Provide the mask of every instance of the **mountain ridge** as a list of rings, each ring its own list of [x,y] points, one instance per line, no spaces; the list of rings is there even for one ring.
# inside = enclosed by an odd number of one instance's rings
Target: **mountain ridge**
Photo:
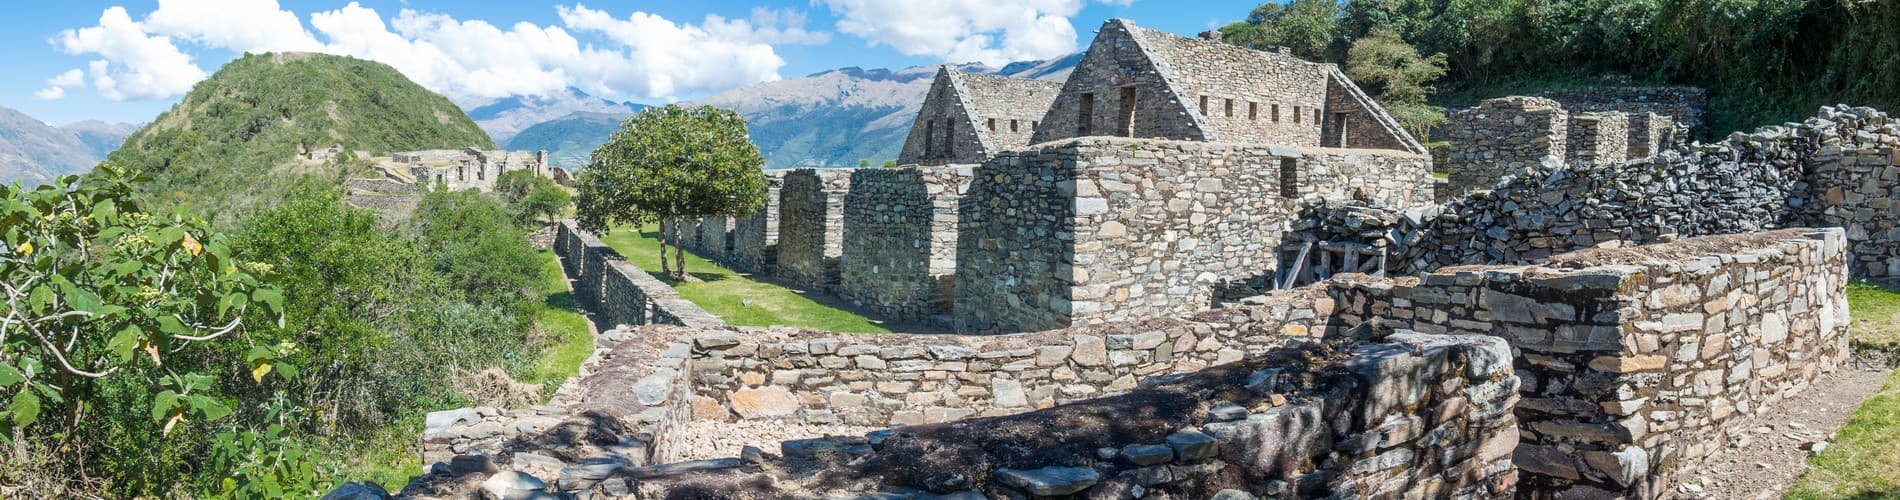
[[[11,108],[0,107],[0,184],[20,183],[31,186],[50,182],[61,175],[85,172],[100,162],[123,142],[138,125],[112,124],[96,121],[85,121],[59,126],[51,125]]]

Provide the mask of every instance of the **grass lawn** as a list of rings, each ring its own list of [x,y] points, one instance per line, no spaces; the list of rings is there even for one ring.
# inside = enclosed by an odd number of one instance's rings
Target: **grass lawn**
[[[1808,459],[1809,471],[1789,490],[1788,499],[1855,499],[1900,498],[1900,371],[1896,371],[1886,381],[1881,390],[1863,404],[1839,433],[1828,449]],[[1853,322],[1851,329],[1857,348],[1891,350],[1900,344],[1900,289],[1855,282],[1848,291]]]
[[[823,304],[782,286],[756,281],[694,255],[689,252],[686,256],[687,270],[701,282],[671,283],[682,297],[696,304],[730,324],[746,326],[784,326],[849,333],[888,333],[888,329],[874,321],[850,312]],[[629,227],[618,228],[602,238],[603,242],[615,249],[632,263],[665,281],[658,273],[661,268],[656,226],[647,226],[636,232]]]

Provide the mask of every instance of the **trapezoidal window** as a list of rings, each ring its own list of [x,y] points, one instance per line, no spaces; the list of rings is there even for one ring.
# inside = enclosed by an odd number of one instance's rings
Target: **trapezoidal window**
[[[945,127],[944,147],[943,156],[952,158],[955,154],[954,150],[955,134],[955,120],[946,120]]]
[[[1092,135],[1092,117],[1095,100],[1095,94],[1091,93],[1084,93],[1081,96],[1078,112],[1077,127],[1078,136],[1088,136]]]
[[[1312,119],[1313,123],[1317,124],[1321,123],[1321,116],[1319,108],[1312,108]]]
[[[1296,198],[1299,196],[1297,159],[1289,157],[1280,159],[1279,169],[1280,191],[1283,198]]]
[[[1292,116],[1293,114],[1293,123],[1301,123],[1302,110],[1301,106],[1294,106]]]
[[[1336,130],[1336,135],[1334,147],[1343,148],[1347,147],[1349,140],[1347,123],[1348,121],[1348,114],[1344,112],[1334,112],[1334,127]]]
[[[926,129],[924,135],[925,142],[923,146],[922,157],[930,157],[935,155],[936,123],[933,119],[926,122]]]
[[[1198,106],[1200,113],[1205,116],[1208,112],[1209,104],[1209,97],[1204,95],[1199,98]]]
[[[1013,119],[1009,123],[1011,132],[1019,132],[1019,120]]]
[[[1234,99],[1226,99],[1224,105],[1224,112],[1225,116],[1230,118],[1234,116]]]
[[[1137,88],[1132,86],[1120,88],[1119,108],[1117,116],[1117,122],[1116,135],[1124,137],[1133,137],[1133,118],[1137,103]]]
[[[1275,123],[1280,122],[1281,118],[1280,108],[1278,104],[1273,104],[1270,106],[1271,110],[1271,121]]]
[[[997,131],[997,122],[995,118],[986,119],[986,123],[987,129],[991,132]]]
[[[1258,103],[1250,102],[1248,104],[1248,119],[1251,121],[1258,121]]]

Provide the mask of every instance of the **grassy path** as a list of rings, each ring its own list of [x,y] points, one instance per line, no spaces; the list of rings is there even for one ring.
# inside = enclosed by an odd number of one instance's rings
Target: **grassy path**
[[[823,304],[797,292],[778,285],[757,281],[708,261],[688,252],[686,258],[688,271],[700,282],[671,283],[681,296],[731,324],[746,326],[784,326],[849,333],[888,333],[888,329],[879,323],[852,312]],[[636,232],[629,227],[618,228],[600,239],[634,264],[659,278],[660,260],[656,226],[647,226]]]
[[[1900,498],[1900,371],[1895,371],[1888,378],[1879,392],[1864,402],[1826,450],[1808,459],[1808,471],[1790,490],[1787,496],[1794,499],[1885,499]],[[1854,341],[1858,349],[1873,349],[1894,352],[1900,345],[1900,287],[1886,287],[1856,282],[1848,289]]]

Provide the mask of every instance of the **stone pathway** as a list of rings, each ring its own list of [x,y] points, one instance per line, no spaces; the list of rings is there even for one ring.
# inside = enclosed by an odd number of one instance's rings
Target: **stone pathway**
[[[1757,419],[1759,425],[1742,429],[1743,436],[1696,475],[1699,479],[1672,486],[1681,498],[1729,499],[1778,499],[1805,471],[1805,462],[1816,442],[1827,442],[1836,430],[1843,426],[1864,400],[1879,390],[1889,372],[1849,369],[1819,378],[1810,389],[1789,400],[1777,403],[1770,412]]]
[[[832,436],[859,436],[885,428],[847,425],[822,425],[787,422],[748,420],[725,422],[698,420],[690,423],[687,430],[688,440],[688,449],[682,460],[697,460],[732,457],[739,457],[744,446],[754,446],[769,454],[780,454],[780,442],[784,441]]]

